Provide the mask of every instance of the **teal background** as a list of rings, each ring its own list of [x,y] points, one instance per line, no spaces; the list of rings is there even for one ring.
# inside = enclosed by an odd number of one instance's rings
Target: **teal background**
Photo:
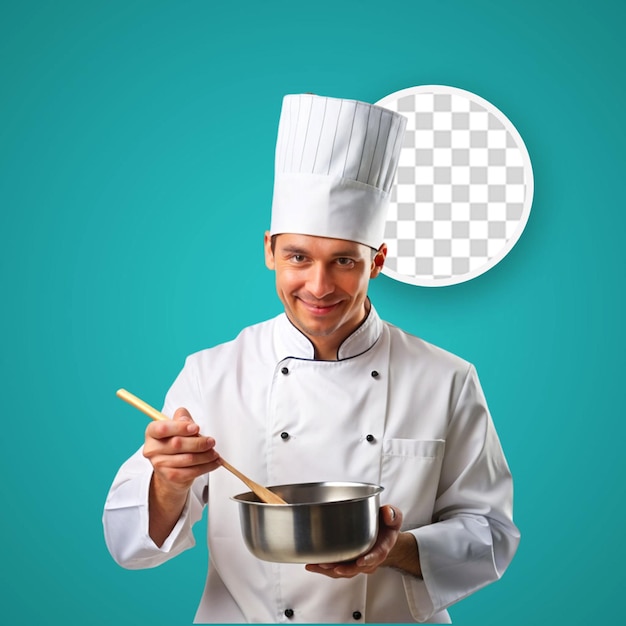
[[[207,558],[202,528],[196,533],[198,548],[155,570],[125,572],[110,559],[102,538],[101,513],[108,487],[119,464],[141,444],[146,419],[114,396],[122,385],[158,406],[187,354],[233,337],[241,327],[277,314],[281,308],[262,258],[262,233],[269,223],[276,124],[283,94],[303,91],[375,101],[392,92],[419,84],[445,84],[472,91],[504,111],[523,137],[534,165],[535,201],[525,233],[509,255],[487,274],[458,286],[429,289],[402,284],[383,276],[372,283],[371,297],[383,317],[476,363],[516,482],[516,519],[524,536],[517,555],[503,579],[451,608],[454,623],[463,625],[621,622],[624,500],[624,226],[624,14],[622,2],[471,1],[161,2],[2,2],[0,6],[0,266],[2,282],[2,401],[0,607],[7,624],[190,624],[203,586]]]

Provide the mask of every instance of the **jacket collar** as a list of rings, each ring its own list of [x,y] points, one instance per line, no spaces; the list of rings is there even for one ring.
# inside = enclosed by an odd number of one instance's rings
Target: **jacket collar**
[[[274,345],[278,361],[291,357],[310,360],[314,360],[314,347],[310,340],[298,329],[293,325],[284,312],[276,318],[274,330]],[[372,304],[368,315],[362,324],[340,345],[338,353],[338,360],[342,360],[355,357],[367,351],[376,343],[382,332],[382,322]]]

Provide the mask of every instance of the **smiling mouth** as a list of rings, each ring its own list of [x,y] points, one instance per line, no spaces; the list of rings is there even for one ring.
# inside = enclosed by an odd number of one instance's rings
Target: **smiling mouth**
[[[320,315],[328,313],[335,309],[339,304],[339,302],[329,304],[325,303],[324,304],[307,302],[307,301],[300,299],[300,301],[306,309],[314,314]]]

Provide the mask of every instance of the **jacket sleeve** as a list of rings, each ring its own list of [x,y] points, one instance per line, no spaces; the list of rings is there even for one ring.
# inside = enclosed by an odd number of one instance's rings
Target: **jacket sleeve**
[[[111,555],[118,564],[129,569],[143,569],[157,566],[195,545],[192,527],[202,516],[203,508],[207,501],[208,485],[207,475],[198,477],[194,482],[179,520],[161,547],[156,546],[150,537],[148,531],[149,514],[148,507],[148,496],[152,473],[152,464],[143,456],[141,448],[123,464],[117,473],[107,496],[103,516],[105,541]],[[170,417],[179,406],[187,407],[193,417],[200,414],[202,406],[192,363],[189,358],[167,395],[163,412]]]
[[[412,531],[418,544],[423,580],[404,576],[404,583],[411,611],[417,621],[424,621],[433,615],[501,577],[515,554],[521,536],[513,521],[513,491],[512,478],[474,368],[470,366],[452,413],[446,438],[446,448],[432,523]]]

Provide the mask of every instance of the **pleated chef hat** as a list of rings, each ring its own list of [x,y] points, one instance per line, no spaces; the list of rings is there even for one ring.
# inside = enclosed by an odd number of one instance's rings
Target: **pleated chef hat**
[[[352,240],[378,249],[383,240],[389,194],[396,171],[407,118],[397,113],[365,102],[304,94],[285,96],[280,117],[276,150],[274,190],[270,234],[294,233]]]

